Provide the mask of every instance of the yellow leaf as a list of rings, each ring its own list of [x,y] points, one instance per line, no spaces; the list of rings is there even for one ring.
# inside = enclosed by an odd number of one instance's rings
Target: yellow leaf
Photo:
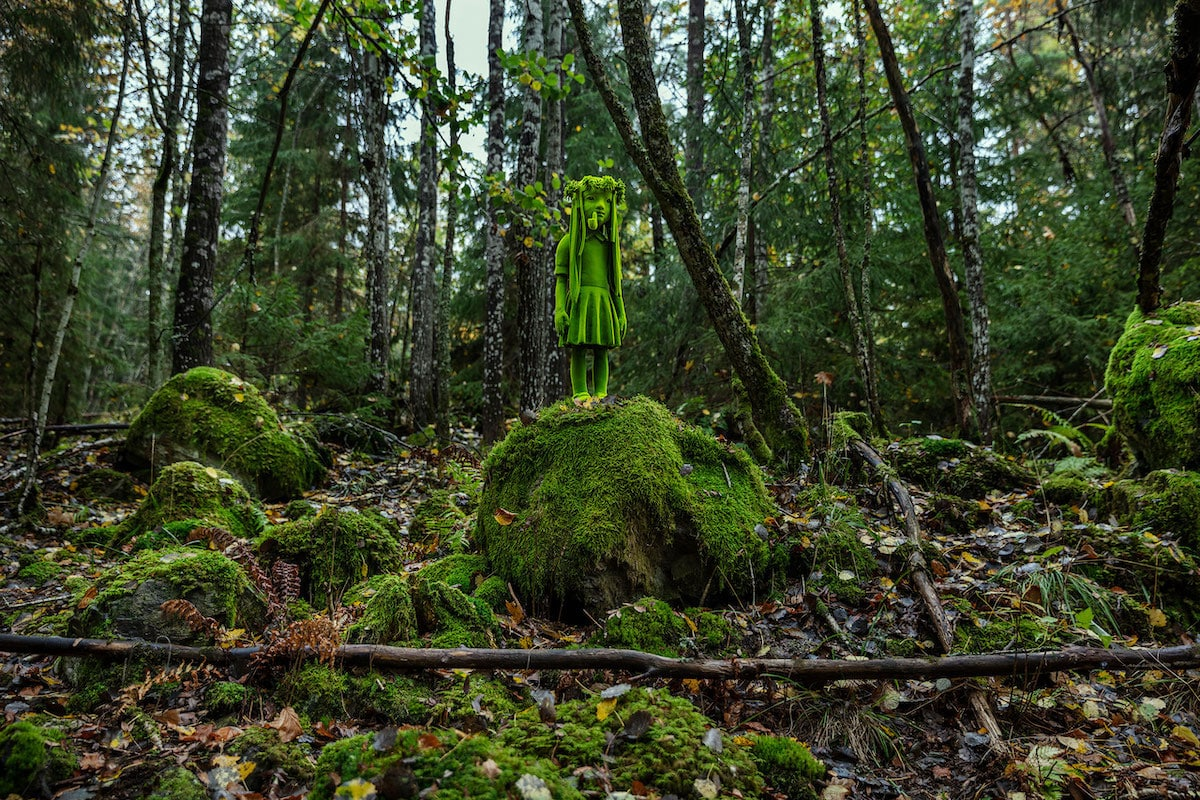
[[[698,631],[698,627],[686,614],[682,615],[685,622],[691,631],[694,636]]]
[[[215,468],[211,467],[205,467],[205,471],[210,477],[215,478],[219,478],[219,472]]]
[[[236,392],[233,396],[236,402],[240,403],[244,401],[245,397],[244,393],[240,392]]]
[[[1150,624],[1154,627],[1166,627],[1167,621],[1165,614],[1161,609],[1155,608],[1150,608],[1148,611],[1148,617]]]
[[[56,169],[54,164],[50,163],[48,166],[49,173],[53,175],[56,174]]]
[[[523,241],[523,245],[526,247],[532,247],[534,244],[534,240],[532,236],[526,236]]]
[[[185,402],[189,399],[189,395],[185,392],[181,393],[180,397],[181,401]]]
[[[256,762],[250,761],[246,761],[238,764],[236,768],[243,781],[253,772],[256,766]]]
[[[701,687],[701,683],[699,679],[691,678],[685,678],[681,682],[689,692],[698,693]]]
[[[603,721],[610,716],[616,705],[619,698],[612,698],[601,700],[598,705],[596,714],[598,721]]]
[[[1200,749],[1200,738],[1188,727],[1181,725],[1176,725],[1172,730],[1171,735],[1186,742],[1194,748]]]
[[[732,742],[743,747],[749,747],[754,745],[754,741],[748,737],[739,735],[733,737]]]
[[[524,619],[524,611],[520,603],[507,600],[505,602],[506,608],[512,620],[512,624],[517,625]]]
[[[364,800],[369,797],[376,797],[376,786],[371,782],[361,778],[354,778],[339,786],[334,796],[336,800]]]
[[[515,514],[502,508],[497,508],[494,512],[494,518],[499,525],[504,526],[510,525],[515,519]]]

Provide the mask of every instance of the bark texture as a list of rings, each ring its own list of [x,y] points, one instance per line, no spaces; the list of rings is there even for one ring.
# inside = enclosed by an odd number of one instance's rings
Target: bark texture
[[[421,78],[427,90],[421,100],[421,128],[417,190],[418,216],[412,284],[412,345],[409,384],[409,405],[414,425],[421,427],[433,423],[436,417],[435,380],[435,328],[437,320],[436,247],[438,169],[437,160],[437,132],[432,85],[434,75],[431,69],[422,69]],[[436,57],[436,8],[434,0],[422,0],[419,33],[422,62],[431,65]]]
[[[388,306],[389,216],[390,189],[386,149],[386,130],[389,116],[387,94],[387,65],[377,54],[368,50],[362,54],[362,103],[363,135],[366,147],[363,163],[368,202],[366,235],[363,250],[366,272],[367,307],[369,324],[368,336],[369,390],[382,393],[387,387],[390,344],[390,332]]]
[[[504,315],[505,295],[504,268],[504,241],[497,223],[498,202],[497,191],[503,183],[504,123],[504,95],[503,72],[498,53],[503,43],[504,0],[491,0],[488,33],[488,82],[487,86],[488,126],[486,153],[486,171],[488,186],[486,199],[487,235],[485,250],[486,271],[485,286],[485,314],[483,352],[482,406],[480,424],[484,442],[496,442],[503,434]]]

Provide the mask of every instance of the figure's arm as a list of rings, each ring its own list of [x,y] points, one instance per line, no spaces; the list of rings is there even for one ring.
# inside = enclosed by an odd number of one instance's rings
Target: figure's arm
[[[556,248],[555,261],[555,290],[554,329],[561,336],[565,335],[569,319],[567,311],[569,256],[569,250],[568,237],[563,237]]]

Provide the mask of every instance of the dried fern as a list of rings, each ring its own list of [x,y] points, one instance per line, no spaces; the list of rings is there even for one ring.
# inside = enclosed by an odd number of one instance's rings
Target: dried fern
[[[194,633],[202,633],[213,639],[219,639],[225,634],[225,628],[216,620],[201,613],[190,601],[183,599],[173,599],[161,603],[160,608],[167,617],[179,619],[187,623]]]

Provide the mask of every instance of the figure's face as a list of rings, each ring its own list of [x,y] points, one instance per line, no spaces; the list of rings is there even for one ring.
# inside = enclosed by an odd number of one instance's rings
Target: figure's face
[[[583,201],[583,208],[584,218],[589,231],[595,231],[610,218],[612,210],[612,201],[611,194],[602,192],[589,192],[584,194]]]

